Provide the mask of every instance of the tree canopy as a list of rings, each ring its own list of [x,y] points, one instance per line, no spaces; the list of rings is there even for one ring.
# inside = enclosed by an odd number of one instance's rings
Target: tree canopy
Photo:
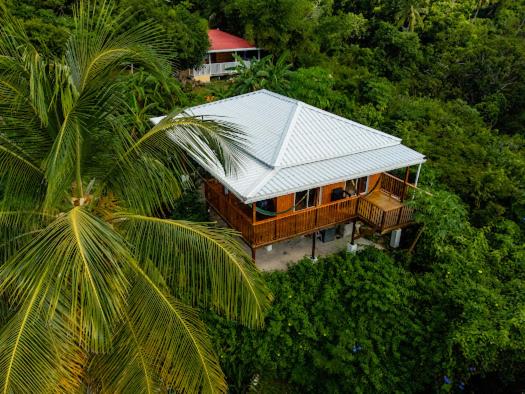
[[[211,324],[211,338],[231,391],[294,392],[392,392],[520,392],[524,390],[525,172],[525,3],[511,0],[267,0],[119,1],[112,11],[125,15],[114,32],[130,38],[147,19],[155,34],[138,44],[140,56],[120,56],[116,62],[87,74],[84,91],[80,72],[71,80],[62,65],[72,62],[70,40],[80,33],[73,17],[74,0],[5,0],[19,31],[25,31],[24,49],[14,44],[3,48],[18,60],[1,64],[2,72],[22,93],[15,94],[4,84],[0,91],[0,122],[6,147],[0,155],[2,200],[25,206],[5,207],[1,233],[15,235],[14,244],[2,244],[2,276],[8,303],[0,303],[0,316],[4,329],[3,354],[7,354],[17,327],[28,322],[51,345],[55,334],[65,332],[60,315],[72,319],[71,297],[61,298],[57,287],[32,286],[56,271],[17,271],[11,256],[28,239],[34,239],[28,249],[73,232],[73,223],[90,240],[88,252],[97,258],[103,248],[111,251],[109,258],[125,262],[137,256],[135,249],[120,248],[120,241],[140,245],[141,270],[167,293],[187,305],[202,305],[203,319]],[[159,243],[175,239],[170,217],[183,228],[196,228],[204,239],[230,243],[232,234],[201,225],[194,227],[180,219],[208,217],[180,180],[193,161],[186,140],[182,139],[175,158],[160,162],[167,148],[148,122],[149,117],[263,88],[283,94],[403,138],[403,143],[425,154],[429,160],[422,168],[419,185],[432,193],[413,200],[418,210],[418,225],[404,231],[405,251],[366,251],[356,256],[336,255],[315,264],[305,260],[286,272],[265,275],[275,297],[262,331],[246,328],[214,314],[220,312],[231,317],[245,309],[215,303],[214,294],[197,294],[201,282],[184,283],[182,271],[193,268],[185,254],[176,273],[164,271],[171,256],[161,255]],[[207,47],[206,26],[242,36],[264,50],[261,60],[238,66],[236,76],[204,86],[174,79],[172,66],[184,68],[200,64]],[[135,342],[93,358],[90,346],[110,349],[107,338],[116,343],[131,336],[127,326],[115,331],[101,319],[86,331],[107,333],[80,344],[64,341],[53,354],[75,354],[77,358],[48,371],[49,380],[87,365],[92,373],[95,361],[115,366]],[[136,275],[119,265],[106,272],[122,291],[101,293],[114,301],[104,315],[121,322],[124,311],[138,319],[138,308],[153,298],[144,282],[135,290]],[[211,149],[197,153],[226,164],[235,164],[237,135],[232,125],[203,125],[193,118],[195,123],[169,126],[204,139]],[[126,147],[141,145],[114,172],[110,172]],[[79,203],[84,194],[98,196],[99,210]],[[68,139],[59,138],[68,113],[80,129],[64,129]],[[49,246],[27,256],[33,263],[54,250]],[[181,249],[196,240],[181,230]],[[150,318],[139,329],[161,330]],[[136,358],[126,376],[130,379],[140,366]],[[107,367],[97,379],[106,380],[115,370]],[[88,308],[80,321],[100,313]],[[168,221],[139,221],[136,215]],[[135,304],[127,303],[132,294],[142,296]],[[75,258],[74,239],[65,237]],[[97,228],[108,238],[91,237]],[[44,333],[48,321],[60,322]],[[205,258],[192,248],[189,257]],[[84,287],[85,272],[75,278]],[[154,231],[159,237],[139,240]],[[156,48],[143,51],[146,40]],[[31,305],[40,306],[35,320]],[[8,365],[8,358],[0,358],[0,366]],[[43,352],[40,361],[50,364]],[[35,379],[46,378],[36,370]],[[27,320],[18,318],[26,310]]]

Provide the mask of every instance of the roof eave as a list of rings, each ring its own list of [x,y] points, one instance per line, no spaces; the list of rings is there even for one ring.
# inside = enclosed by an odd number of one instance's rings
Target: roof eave
[[[321,187],[351,179],[356,179],[362,177],[406,167],[425,163],[427,160],[425,156],[423,158],[393,165],[375,169],[373,171],[369,171],[347,175],[343,177],[333,178],[327,181],[303,185],[283,191],[257,196],[251,196],[242,198],[242,201],[247,204],[293,193],[314,188]]]
[[[210,54],[213,53],[223,53],[227,52],[244,51],[253,51],[261,49],[259,48],[254,47],[251,47],[247,48],[239,48],[221,49],[209,50],[206,52]]]

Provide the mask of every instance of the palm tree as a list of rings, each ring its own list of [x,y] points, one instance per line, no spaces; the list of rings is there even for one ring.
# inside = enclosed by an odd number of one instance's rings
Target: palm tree
[[[399,27],[406,26],[409,32],[414,32],[415,29],[419,27],[423,27],[424,21],[423,22],[424,16],[428,11],[428,0],[402,0],[398,5],[398,10],[395,15]]]
[[[130,135],[133,115],[124,98],[122,77],[132,63],[162,78],[169,74],[159,30],[149,22],[124,31],[125,15],[115,14],[108,2],[89,6],[87,2],[76,8],[74,28],[61,59],[45,59],[32,47],[19,23],[0,8],[0,241],[0,393],[97,392],[141,393],[174,390],[180,392],[213,392],[226,390],[225,380],[203,324],[193,306],[204,306],[249,326],[261,326],[270,298],[256,267],[235,240],[235,233],[202,224],[160,218],[159,211],[171,206],[181,193],[181,178],[192,161],[215,161],[228,171],[237,167],[243,150],[243,137],[232,125],[173,114],[144,134]]]
[[[274,64],[273,56],[269,55],[259,60],[252,60],[250,64],[243,61],[239,56],[235,57],[238,64],[235,68],[237,75],[234,80],[229,93],[231,95],[243,94],[261,89],[268,89],[278,93],[286,94],[289,87],[291,73],[290,69],[291,65],[288,61],[288,53],[283,53]]]

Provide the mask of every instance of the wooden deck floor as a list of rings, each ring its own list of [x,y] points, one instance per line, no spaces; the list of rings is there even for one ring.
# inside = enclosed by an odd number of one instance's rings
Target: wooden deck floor
[[[379,207],[384,211],[388,211],[402,207],[403,205],[398,199],[389,196],[385,193],[381,191],[375,191],[363,198]]]

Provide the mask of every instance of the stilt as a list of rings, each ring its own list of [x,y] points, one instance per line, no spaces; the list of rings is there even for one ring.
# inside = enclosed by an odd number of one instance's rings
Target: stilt
[[[252,257],[253,262],[255,263],[256,261],[256,249],[253,247],[251,247]]]
[[[353,221],[351,236],[351,245],[354,245],[354,240],[356,227],[357,219],[353,219]]]
[[[311,259],[314,260],[316,259],[315,250],[316,244],[317,232],[314,232],[312,235],[312,244]]]

